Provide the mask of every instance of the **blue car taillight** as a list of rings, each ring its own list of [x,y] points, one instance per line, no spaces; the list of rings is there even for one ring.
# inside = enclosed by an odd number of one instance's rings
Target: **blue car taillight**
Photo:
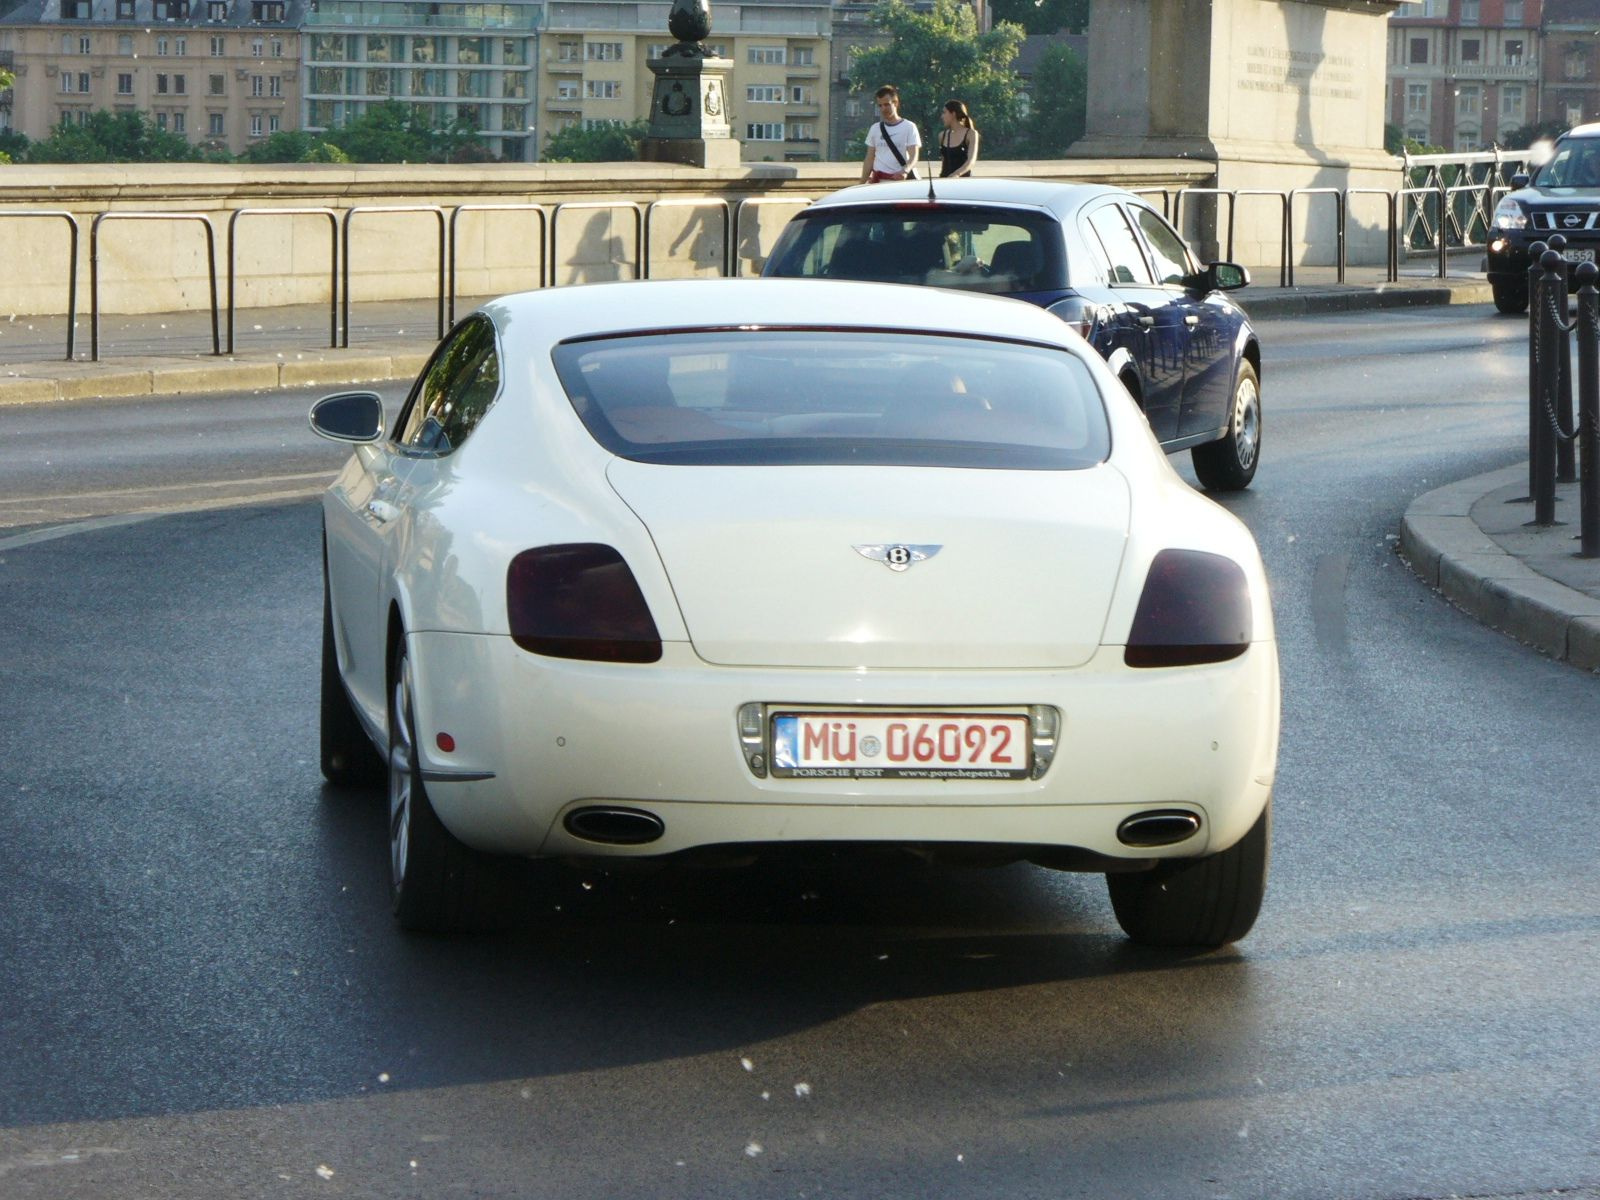
[[[662,657],[662,642],[638,584],[626,562],[612,546],[590,543],[549,545],[521,552],[512,560],[507,575],[507,606],[511,635],[519,647],[539,654],[563,658],[632,663],[656,662]]]
[[[1251,639],[1251,609],[1248,586],[1243,570],[1230,558],[1198,551],[1169,549],[1159,552],[1152,561],[1125,649],[1125,664],[1140,668],[1182,666],[1226,661],[1242,655]]]

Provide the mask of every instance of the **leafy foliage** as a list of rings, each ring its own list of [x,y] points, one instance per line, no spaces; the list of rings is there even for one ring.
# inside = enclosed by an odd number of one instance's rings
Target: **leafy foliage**
[[[991,11],[995,21],[1008,21],[1020,25],[1030,34],[1045,34],[1063,31],[1074,33],[1086,33],[1089,19],[1090,0],[993,0]]]
[[[544,161],[561,163],[632,161],[637,159],[639,142],[648,132],[648,123],[642,119],[629,123],[620,122],[586,128],[575,124],[559,131],[548,139],[542,157]]]
[[[82,123],[62,121],[45,139],[32,143],[27,150],[27,162],[36,163],[196,162],[204,157],[202,151],[189,143],[183,136],[160,129],[146,113],[133,111],[114,113],[101,110],[90,112]]]
[[[917,12],[901,0],[887,0],[873,10],[871,22],[890,36],[888,44],[859,51],[850,72],[852,89],[869,97],[878,86],[892,83],[900,90],[902,115],[918,123],[926,143],[932,143],[939,126],[939,112],[946,99],[964,100],[982,134],[984,154],[992,156],[1008,146],[1017,128],[1020,81],[1011,66],[1026,34],[1020,26],[1005,21],[980,35],[972,8],[955,0],[936,0],[932,12]],[[865,128],[861,137],[855,157],[864,153]]]
[[[1541,140],[1553,140],[1567,131],[1570,126],[1566,122],[1557,120],[1548,120],[1529,124],[1504,132],[1502,144],[1506,149],[1526,149]]]
[[[4,155],[9,162],[18,162],[26,159],[30,141],[26,136],[12,129],[0,130],[0,155]]]
[[[1046,50],[1035,69],[1030,86],[1030,110],[1022,125],[1018,156],[1032,158],[1056,158],[1064,156],[1069,146],[1084,136],[1086,124],[1087,92],[1087,64],[1070,46],[1056,45]]]

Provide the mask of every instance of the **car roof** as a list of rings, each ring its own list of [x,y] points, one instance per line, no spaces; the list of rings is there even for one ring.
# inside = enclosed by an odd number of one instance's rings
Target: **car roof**
[[[812,279],[707,279],[640,281],[563,286],[504,296],[481,307],[492,318],[509,346],[533,354],[552,343],[575,338],[648,331],[769,325],[840,329],[862,328],[948,331],[987,337],[1023,338],[1076,348],[1067,325],[1037,306],[1000,297],[918,286]]]
[[[1105,196],[1136,200],[1136,195],[1123,189],[1097,184],[1078,184],[1006,178],[961,178],[948,180],[916,181],[857,185],[825,196],[814,203],[812,209],[864,204],[902,203],[927,200],[931,186],[937,201],[1023,205],[1050,210],[1059,216],[1073,212],[1088,201]]]

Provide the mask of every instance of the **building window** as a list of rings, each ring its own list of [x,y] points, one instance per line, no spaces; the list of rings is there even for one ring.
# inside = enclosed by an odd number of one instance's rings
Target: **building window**
[[[1566,47],[1563,59],[1563,75],[1566,80],[1585,80],[1589,74],[1589,57],[1587,47],[1580,43],[1571,43]]]
[[[337,62],[346,61],[347,55],[345,39],[342,35],[318,34],[311,39],[309,60],[313,62]]]
[[[1503,121],[1512,121],[1520,123],[1523,119],[1524,109],[1524,89],[1522,85],[1508,84],[1501,88],[1501,103],[1500,114]]]
[[[262,114],[256,113],[250,114],[250,136],[256,138],[262,137],[263,132],[263,119]]]
[[[445,47],[443,38],[429,37],[414,37],[411,44],[411,61],[417,63],[433,63],[445,61]]]
[[[1569,102],[1565,106],[1565,114],[1566,124],[1570,127],[1583,123],[1584,116],[1582,104]]]
[[[156,115],[156,122],[159,129],[164,132],[168,130],[168,114],[164,112],[158,112]]]
[[[186,77],[182,75],[173,75],[173,82],[174,94],[181,95],[186,94]]]
[[[1456,150],[1463,152],[1474,152],[1480,149],[1479,131],[1465,128],[1458,131],[1456,137]]]
[[[268,78],[268,93],[271,98],[282,98],[282,80],[280,76],[273,76]]]
[[[251,8],[251,20],[258,22],[282,22],[285,16],[286,0],[253,0]]]
[[[188,0],[153,0],[152,7],[153,20],[182,20],[187,19],[189,12]]]
[[[487,39],[463,37],[458,39],[456,61],[461,64],[472,65],[478,65],[488,61]]]
[[[249,52],[251,57],[259,58],[263,56],[264,42],[262,38],[253,38],[250,43]]]
[[[169,39],[165,37],[159,37],[156,41],[156,52],[157,56],[168,56],[170,51]]]
[[[65,20],[89,20],[92,16],[92,6],[90,0],[61,0],[61,17]]]
[[[855,118],[861,116],[862,104],[859,98],[851,98],[845,101],[844,107],[845,115],[851,118]]]
[[[501,128],[507,131],[521,131],[526,123],[526,105],[506,105],[502,107]]]
[[[68,94],[74,92],[75,76],[69,72],[61,72],[59,78],[59,89],[61,93]]]
[[[1412,64],[1426,64],[1428,60],[1428,38],[1411,38],[1409,45],[1409,55],[1408,62]]]
[[[92,51],[92,41],[90,37],[85,36],[78,39],[78,53],[81,55],[89,55]]]
[[[1458,118],[1463,119],[1476,118],[1481,101],[1479,87],[1475,85],[1462,85],[1457,91],[1457,112]]]
[[[810,47],[796,47],[791,50],[790,64],[797,66],[814,66],[814,49]]]
[[[798,105],[815,105],[815,97],[814,90],[808,86],[791,86],[789,98],[790,103]]]
[[[507,38],[502,40],[501,61],[504,65],[513,65],[517,66],[526,65],[526,56],[527,44],[525,40],[519,39]]]
[[[225,94],[225,75],[221,74],[210,74],[208,77],[208,95],[215,96],[221,96]]]
[[[767,123],[749,123],[746,127],[746,140],[755,141],[782,141],[784,137],[784,125],[780,122],[769,122]]]
[[[262,76],[258,75],[253,75],[249,77],[250,89],[250,96],[255,97],[261,97],[264,93],[264,80]],[[330,91],[338,90],[337,88],[327,89]]]
[[[756,65],[783,65],[786,61],[786,47],[773,47],[751,46],[748,51],[748,63]]]
[[[131,35],[124,34],[118,36],[118,54],[126,56],[133,54],[133,40]]]
[[[1503,10],[1503,20],[1506,25],[1513,26],[1522,24],[1524,17],[1523,8],[1523,0],[1505,0]]]
[[[118,95],[123,95],[125,96],[133,94],[133,73],[119,73],[117,76],[116,90]]]
[[[133,20],[135,16],[135,5],[134,0],[117,0],[115,13],[118,20]]]
[[[589,99],[622,99],[622,85],[619,81],[601,80],[587,80],[585,84],[585,97]]]
[[[557,53],[557,61],[564,62],[580,61],[583,56],[581,43],[568,41],[558,42]]]
[[[1518,66],[1522,65],[1524,45],[1521,39],[1508,39],[1503,44],[1503,58],[1505,65]]]
[[[224,135],[225,129],[225,114],[218,112],[213,112],[208,115],[208,129],[209,135],[215,137]]]
[[[1421,83],[1407,84],[1406,95],[1406,111],[1408,115],[1425,115],[1428,111],[1428,99],[1429,85]]]
[[[1477,38],[1468,38],[1461,41],[1459,47],[1459,61],[1464,64],[1475,64],[1481,62],[1481,40]]]
[[[619,42],[585,42],[585,58],[589,61],[622,61],[623,55],[623,44]]]
[[[1461,0],[1461,23],[1467,25],[1475,25],[1479,23],[1480,16],[1479,11],[1480,7],[1479,0]]]
[[[216,57],[224,56],[225,52],[225,39],[221,36],[212,36],[209,40],[209,51],[211,56]]]
[[[227,15],[227,0],[207,0],[207,20],[214,22],[226,21]]]
[[[180,37],[175,39],[174,44],[174,52],[175,56],[186,56],[187,50],[187,42],[186,38]]]
[[[404,47],[399,38],[377,35],[369,35],[366,39],[365,59],[369,62],[387,63],[404,61]]]
[[[806,122],[790,124],[788,131],[788,140],[795,141],[816,141],[815,123]]]
[[[559,100],[577,100],[579,96],[578,81],[558,81],[556,85],[555,98]]]
[[[164,95],[169,93],[169,76],[166,74],[158,73],[155,77],[155,90],[157,94]]]
[[[172,131],[176,134],[184,134],[186,131],[186,114],[181,111],[177,111],[172,114]]]
[[[284,43],[282,39],[275,38],[270,41],[270,53],[272,58],[282,58],[284,53]]]
[[[527,76],[523,73],[504,73],[501,77],[501,97],[507,99],[527,99]]]
[[[771,103],[780,104],[784,103],[784,89],[780,86],[747,86],[746,91],[747,102],[754,103]]]

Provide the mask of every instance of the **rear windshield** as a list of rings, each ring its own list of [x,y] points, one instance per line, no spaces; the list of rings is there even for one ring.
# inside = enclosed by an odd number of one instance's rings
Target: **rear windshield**
[[[589,433],[613,454],[643,462],[698,464],[863,464],[1062,470],[1084,468],[1104,460],[1110,447],[1106,414],[1090,370],[1069,351],[1039,345],[928,333],[756,329],[673,333],[573,341],[556,346],[553,359],[561,382]]]
[[[797,215],[785,229],[763,274],[778,277],[816,277],[928,285],[1004,295],[1065,289],[1063,240],[1058,224],[1048,213],[913,203],[892,206],[818,208]]]

